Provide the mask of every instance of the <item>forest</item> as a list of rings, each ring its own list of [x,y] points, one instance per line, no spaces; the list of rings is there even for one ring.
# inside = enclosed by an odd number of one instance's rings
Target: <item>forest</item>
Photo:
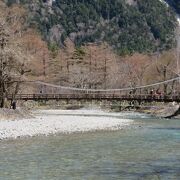
[[[118,54],[123,55],[131,54],[135,52],[146,53],[171,49],[175,46],[174,33],[176,25],[176,20],[173,11],[167,8],[164,4],[157,0],[153,0],[149,1],[145,0],[71,0],[54,0],[52,6],[48,6],[46,1],[38,0],[40,1],[19,0],[21,1],[13,0],[8,0],[7,3],[10,6],[18,2],[24,5],[29,12],[28,18],[28,23],[29,27],[37,28],[44,38],[48,43],[50,48],[55,46],[64,47],[66,43],[64,43],[67,38],[71,39],[75,44],[78,47],[90,42],[107,42]],[[173,2],[179,4],[176,0]]]

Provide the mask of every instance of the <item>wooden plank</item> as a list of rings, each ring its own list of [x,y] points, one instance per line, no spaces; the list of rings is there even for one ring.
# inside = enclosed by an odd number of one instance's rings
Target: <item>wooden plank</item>
[[[109,100],[124,100],[131,101],[135,100],[140,101],[146,101],[150,102],[153,101],[162,102],[160,101],[169,102],[174,102],[172,101],[180,102],[180,95],[166,96],[154,96],[141,94],[137,95],[126,95],[103,93],[93,93],[89,94],[85,93],[84,94],[80,93],[79,94],[75,93],[77,94],[17,94],[15,98],[17,100],[54,100],[67,99],[71,99],[80,100],[84,99],[91,100],[89,99],[98,100],[104,100],[102,99]],[[12,95],[8,95],[7,98],[8,100],[12,100],[13,96]]]

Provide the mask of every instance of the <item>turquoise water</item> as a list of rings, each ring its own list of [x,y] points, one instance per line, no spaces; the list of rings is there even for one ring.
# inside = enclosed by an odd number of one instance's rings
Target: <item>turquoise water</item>
[[[128,118],[134,118],[137,124],[137,128],[131,128],[114,132],[102,132],[67,135],[60,135],[44,137],[38,137],[14,140],[0,141],[0,179],[5,180],[18,179],[39,180],[44,179],[50,180],[73,179],[102,180],[121,179],[125,180],[138,179],[150,179],[148,180],[157,179],[167,180],[172,179],[180,179],[180,120],[172,119],[170,120],[147,118],[139,116],[134,117],[132,113]]]

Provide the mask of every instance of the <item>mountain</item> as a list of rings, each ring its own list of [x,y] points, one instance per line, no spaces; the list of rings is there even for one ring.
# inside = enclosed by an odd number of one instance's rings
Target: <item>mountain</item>
[[[80,47],[80,46],[90,42],[97,42],[95,43],[107,42],[119,55],[131,54],[135,52],[144,53],[153,52],[159,50],[167,50],[175,47],[174,32],[176,25],[176,20],[173,12],[164,4],[156,0],[146,1],[148,0],[42,0],[6,0],[7,5],[11,6],[15,3],[22,4],[28,11],[28,23],[29,27],[37,28],[48,43],[50,48],[57,46],[63,47],[67,38],[71,40],[76,46]],[[173,0],[173,3],[179,4],[177,0]]]

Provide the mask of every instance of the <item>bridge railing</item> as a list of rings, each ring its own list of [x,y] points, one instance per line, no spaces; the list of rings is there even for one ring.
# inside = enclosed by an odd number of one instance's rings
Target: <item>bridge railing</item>
[[[159,95],[143,94],[139,94],[131,95],[133,94],[124,95],[116,93],[115,94],[107,93],[78,93],[74,94],[72,93],[69,93],[65,94],[18,94],[14,97],[13,95],[9,95],[8,94],[7,99],[12,100],[14,99],[19,100],[42,100],[61,99],[107,99],[132,100],[150,100],[148,101],[157,100],[171,100],[180,101],[180,94],[177,93],[172,95]]]

